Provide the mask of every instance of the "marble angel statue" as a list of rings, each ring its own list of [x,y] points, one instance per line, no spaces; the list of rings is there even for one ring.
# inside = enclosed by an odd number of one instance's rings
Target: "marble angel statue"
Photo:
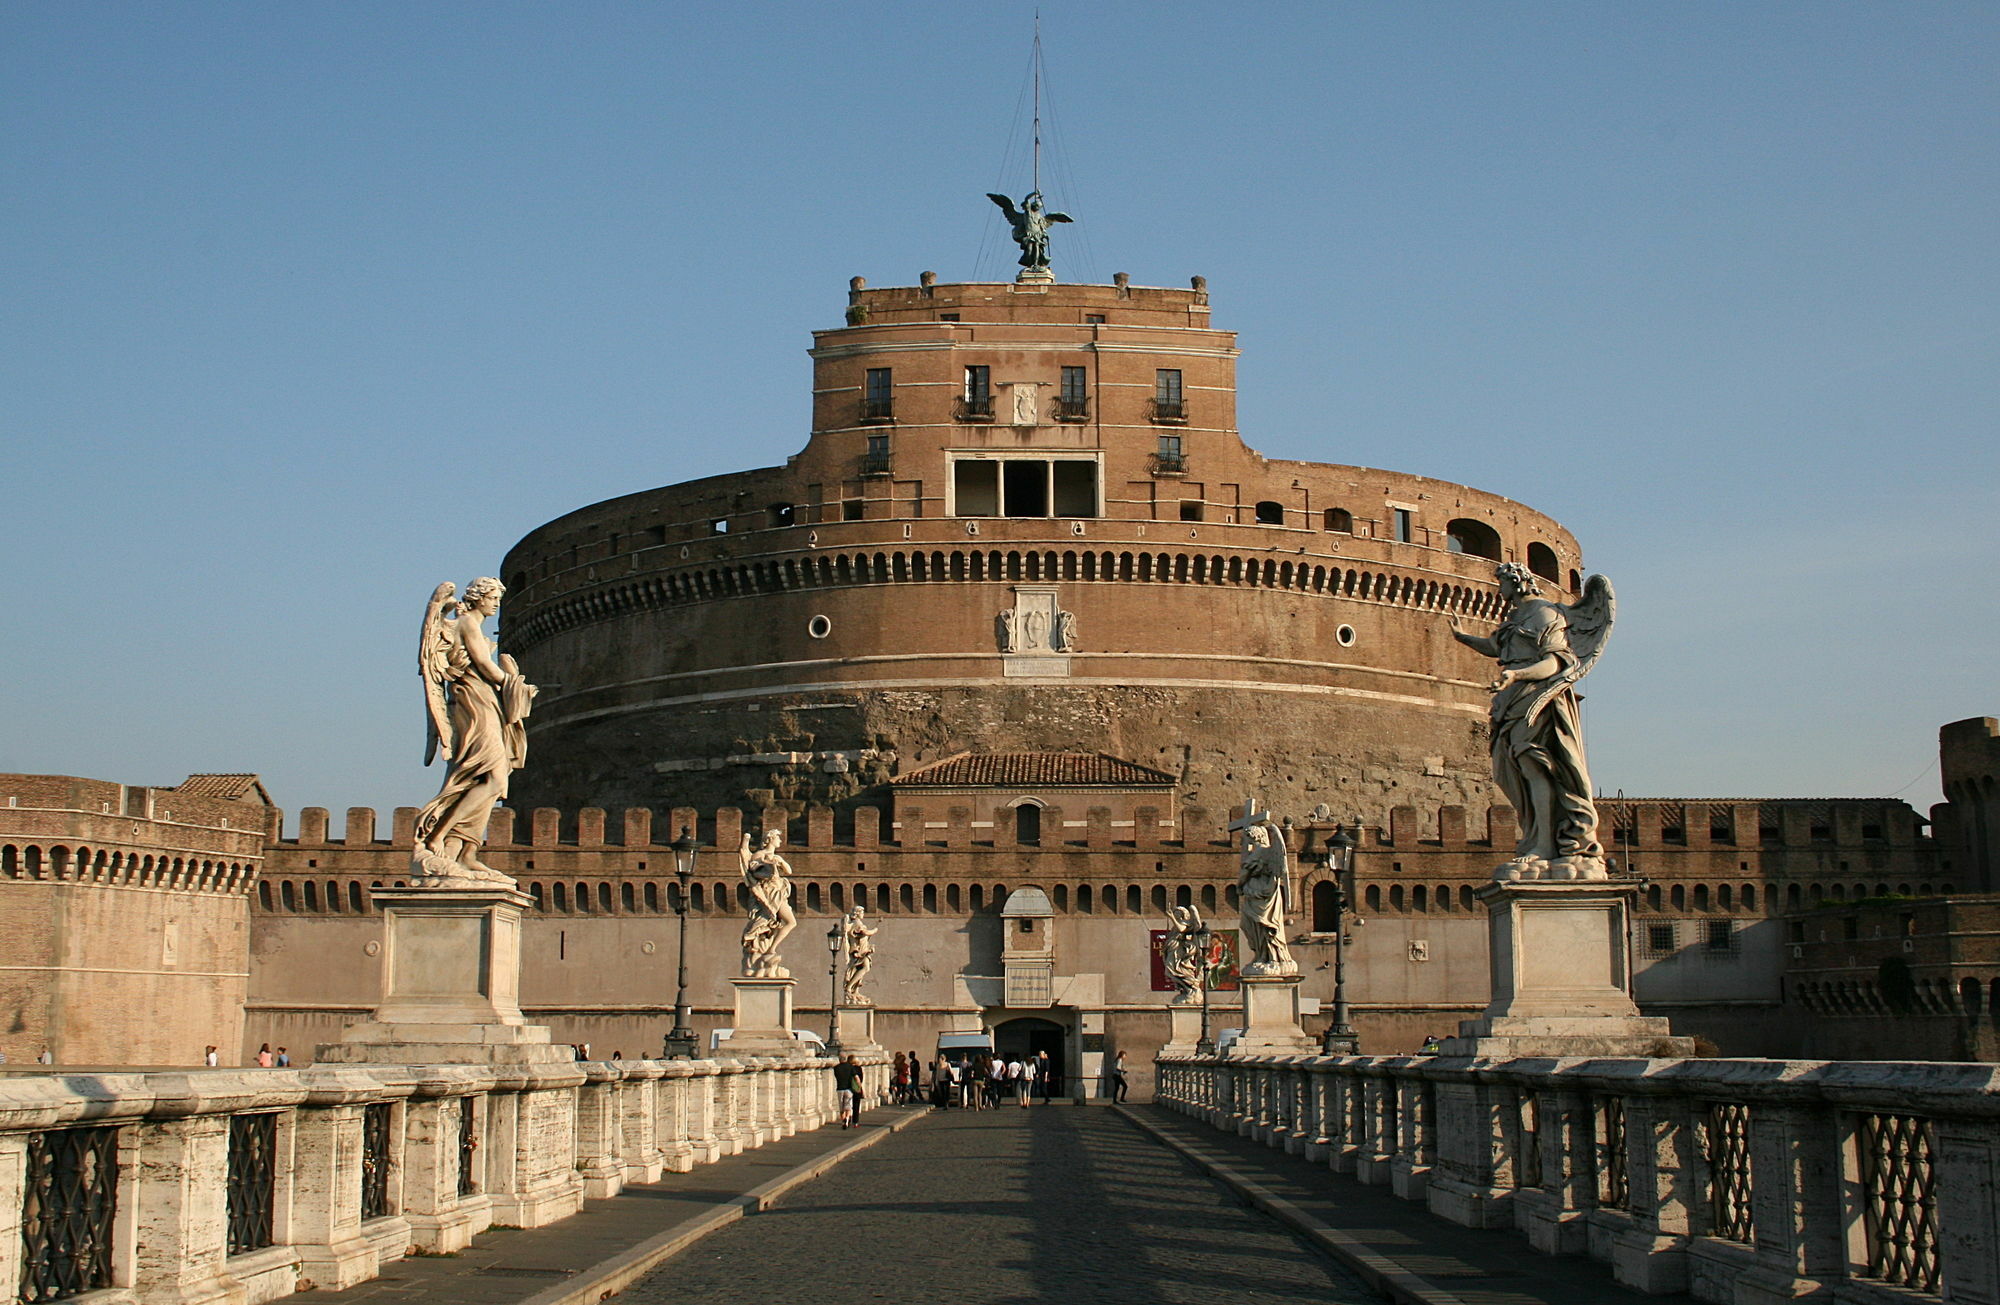
[[[743,974],[752,977],[787,978],[790,972],[782,966],[777,947],[797,924],[791,901],[792,866],[778,853],[783,834],[774,828],[765,832],[762,842],[754,847],[749,833],[743,835],[739,851],[742,878],[750,893],[750,917],[742,933]]]
[[[1496,576],[1507,609],[1490,638],[1466,633],[1456,613],[1449,617],[1454,638],[1499,663],[1499,676],[1491,683],[1491,757],[1494,777],[1517,813],[1520,838],[1513,858],[1498,868],[1496,878],[1506,880],[1579,880],[1607,878],[1585,756],[1576,686],[1597,662],[1615,619],[1615,599],[1609,582],[1601,574],[1588,577],[1581,600],[1572,607],[1542,597],[1535,575],[1516,562],[1498,566]]]
[[[865,907],[857,903],[846,916],[842,927],[846,948],[846,962],[843,1003],[848,1006],[864,1006],[873,1004],[862,992],[863,983],[872,967],[875,948],[872,939],[879,931],[879,927],[870,926],[866,920]]]
[[[512,884],[513,879],[478,860],[493,809],[507,795],[510,775],[524,764],[526,755],[525,723],[537,689],[525,681],[511,655],[496,656],[483,624],[497,609],[505,590],[499,580],[484,576],[469,583],[462,598],[455,599],[455,586],[448,581],[436,587],[425,610],[420,638],[419,665],[427,707],[426,766],[441,752],[449,764],[440,792],[417,815],[412,873],[421,884],[466,881]]]
[[[1169,932],[1162,944],[1162,963],[1167,977],[1174,986],[1173,1005],[1199,1004],[1209,968],[1212,963],[1210,948],[1204,941],[1203,919],[1197,907],[1190,905],[1168,907]]]
[[[1254,812],[1254,803],[1237,826],[1243,833],[1238,884],[1241,939],[1245,959],[1240,972],[1245,977],[1289,975],[1299,972],[1284,936],[1287,917],[1296,909],[1289,852],[1282,829],[1267,812]]]

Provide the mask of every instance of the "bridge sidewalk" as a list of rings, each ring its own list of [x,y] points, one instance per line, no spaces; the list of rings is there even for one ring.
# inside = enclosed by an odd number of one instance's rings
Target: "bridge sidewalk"
[[[928,1107],[887,1107],[868,1111],[858,1131],[828,1126],[648,1184],[633,1185],[616,1197],[587,1201],[579,1214],[541,1229],[491,1229],[462,1252],[445,1256],[411,1256],[384,1266],[381,1276],[342,1291],[312,1290],[288,1298],[304,1305],[384,1305],[418,1301],[447,1301],[455,1305],[582,1305],[616,1292],[704,1235],[757,1210],[926,1114]]]
[[[1648,1295],[1616,1283],[1608,1267],[1581,1257],[1541,1255],[1521,1235],[1507,1230],[1466,1228],[1430,1214],[1421,1204],[1399,1200],[1381,1186],[1370,1186],[1249,1139],[1223,1132],[1156,1105],[1119,1106],[1120,1113],[1262,1210],[1289,1225],[1362,1276],[1373,1287],[1400,1305],[1663,1305],[1693,1300],[1687,1295]]]

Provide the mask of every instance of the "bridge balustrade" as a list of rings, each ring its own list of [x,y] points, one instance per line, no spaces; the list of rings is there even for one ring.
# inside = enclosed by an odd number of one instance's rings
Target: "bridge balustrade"
[[[1592,1059],[1295,1056],[1291,1057],[1165,1057],[1157,1062],[1159,1104],[1391,1191],[1463,1226],[1516,1228],[1543,1252],[1585,1254],[1608,1263],[1619,1281],[1649,1292],[1685,1291],[1711,1302],[1781,1301],[1829,1291],[1846,1305],[1936,1300],[2000,1302],[2000,1067],[1981,1064]]]
[[[574,1213],[586,1197],[602,1197],[835,1120],[830,1059],[599,1062],[490,1066],[321,1066],[292,1070],[17,1073],[0,1076],[0,1281],[22,1302],[58,1301],[111,1287],[127,1302],[230,1298],[254,1305],[317,1286],[337,1290],[368,1279],[408,1253],[454,1253],[492,1224],[539,1227]],[[878,1104],[888,1099],[887,1058],[864,1060],[866,1096]]]

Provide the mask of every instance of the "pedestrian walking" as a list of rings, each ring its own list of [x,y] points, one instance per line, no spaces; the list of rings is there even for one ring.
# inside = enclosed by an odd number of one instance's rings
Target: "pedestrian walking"
[[[893,1100],[898,1104],[905,1104],[908,1098],[909,1086],[909,1076],[908,1065],[904,1053],[895,1053],[892,1069]]]
[[[1004,1098],[1005,1087],[1007,1080],[1007,1064],[1003,1058],[996,1055],[992,1059],[987,1079],[988,1095],[988,1106],[996,1108]]]
[[[205,1047],[204,1062],[205,1066],[213,1068],[219,1066],[219,1055],[218,1048],[214,1045],[209,1045]]]
[[[52,1050],[49,1046],[45,1044],[38,1057],[38,1063],[45,1066],[53,1064],[54,1059]]]
[[[1113,1102],[1124,1102],[1129,1088],[1128,1076],[1126,1068],[1126,1052],[1121,1049],[1116,1053],[1112,1072]]]
[[[834,1067],[834,1074],[842,1129],[856,1127],[859,1122],[863,1072],[852,1054]]]
[[[1045,1104],[1049,1101],[1051,1090],[1051,1062],[1048,1054],[1046,1050],[1036,1053],[1034,1063],[1036,1084]]]
[[[1033,1057],[1014,1062],[1019,1071],[1017,1086],[1018,1103],[1021,1108],[1028,1108],[1032,1102],[1036,1066]]]
[[[256,1055],[256,1064],[262,1068],[273,1068],[274,1060],[272,1050],[268,1043],[260,1044],[260,1048]]]
[[[276,1051],[276,1066],[280,1068],[288,1068],[292,1064],[287,1047],[281,1046]]]

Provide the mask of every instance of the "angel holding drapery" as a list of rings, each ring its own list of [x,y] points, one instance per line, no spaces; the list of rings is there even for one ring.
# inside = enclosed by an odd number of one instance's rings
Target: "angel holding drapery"
[[[455,587],[449,581],[439,585],[429,599],[420,636],[419,669],[424,685],[428,717],[425,765],[442,752],[449,765],[441,790],[417,815],[412,872],[420,881],[467,880],[512,883],[512,878],[483,864],[478,858],[495,805],[507,796],[510,774],[524,764],[526,752],[525,722],[537,689],[525,681],[511,655],[496,655],[482,623],[494,614],[505,591],[499,579],[484,576],[468,584],[463,597],[454,601]]]
[[[1448,617],[1455,639],[1499,663],[1500,673],[1490,686],[1491,755],[1494,777],[1516,811],[1520,836],[1514,857],[1496,871],[1498,879],[1605,879],[1607,875],[1585,756],[1576,686],[1597,662],[1615,619],[1615,597],[1606,577],[1592,574],[1577,605],[1565,605],[1542,597],[1535,575],[1519,563],[1503,563],[1495,572],[1506,610],[1492,637],[1467,634],[1456,613]]]
[[[782,966],[777,947],[797,924],[791,901],[791,865],[777,852],[783,837],[778,829],[767,830],[760,844],[753,846],[750,833],[743,833],[738,855],[742,877],[750,897],[750,917],[742,934],[743,974],[750,977],[787,978],[790,973]]]

